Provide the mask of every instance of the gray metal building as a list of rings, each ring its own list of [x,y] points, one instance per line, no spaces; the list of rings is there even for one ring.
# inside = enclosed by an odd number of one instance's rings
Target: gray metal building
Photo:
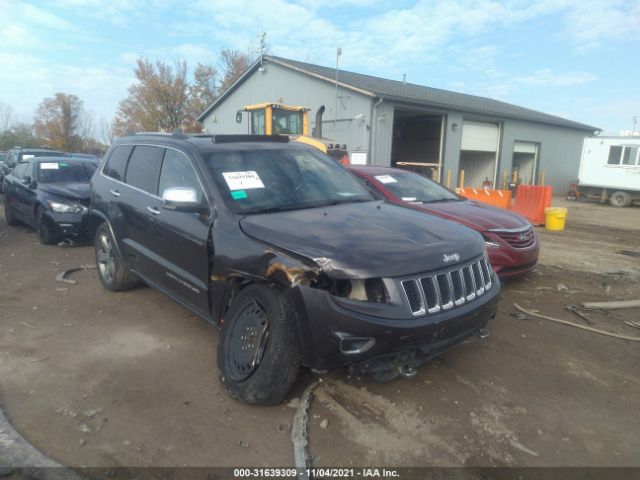
[[[545,172],[545,184],[552,185],[557,193],[564,192],[571,181],[577,178],[584,138],[598,133],[598,128],[491,99],[437,89],[330,68],[273,56],[263,56],[233,85],[201,114],[200,119],[208,133],[248,133],[247,117],[240,123],[236,123],[236,113],[246,105],[269,102],[310,107],[309,118],[311,126],[315,128],[315,113],[322,104],[326,108],[322,123],[323,137],[347,146],[353,163],[404,167],[422,172],[445,184],[450,174],[452,188],[460,184],[460,172],[464,170],[464,186],[480,188],[486,179],[501,188],[505,174],[510,180],[516,171],[520,181],[529,184],[539,184],[541,172]]]

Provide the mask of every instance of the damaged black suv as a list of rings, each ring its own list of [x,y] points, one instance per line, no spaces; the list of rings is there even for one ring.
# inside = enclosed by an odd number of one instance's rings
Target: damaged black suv
[[[478,331],[495,315],[499,283],[488,263],[482,236],[467,228],[417,211],[377,201],[360,181],[332,159],[309,146],[288,143],[287,137],[161,135],[139,134],[117,139],[91,182],[91,218],[99,276],[106,289],[117,291],[132,287],[142,279],[221,328],[218,352],[218,371],[222,383],[234,398],[253,404],[280,403],[292,385],[301,366],[322,370],[346,366],[381,379],[413,374],[417,366]]]

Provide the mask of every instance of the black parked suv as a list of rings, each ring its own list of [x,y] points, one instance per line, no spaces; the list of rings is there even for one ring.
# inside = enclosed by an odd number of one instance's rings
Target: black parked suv
[[[19,162],[5,180],[4,210],[7,223],[12,226],[22,223],[34,227],[37,231],[40,242],[44,244],[52,244],[62,238],[80,239],[87,236],[88,230],[89,182],[97,167],[94,163],[85,160],[61,157],[33,157]]]
[[[233,397],[254,404],[278,404],[292,386],[300,366],[321,370],[346,366],[382,379],[415,373],[415,367],[478,331],[495,315],[499,283],[488,264],[482,237],[470,229],[423,213],[375,200],[363,184],[331,158],[308,146],[291,144],[286,137],[153,135],[141,134],[117,139],[91,182],[91,218],[95,235],[95,251],[100,280],[108,290],[119,291],[134,286],[139,279],[161,290],[197,314],[221,327],[217,365],[221,381]]]
[[[69,157],[67,153],[49,149],[35,148],[22,148],[16,147],[8,151],[5,160],[0,163],[0,192],[4,191],[4,180],[15,167],[21,161],[44,156],[51,157]]]

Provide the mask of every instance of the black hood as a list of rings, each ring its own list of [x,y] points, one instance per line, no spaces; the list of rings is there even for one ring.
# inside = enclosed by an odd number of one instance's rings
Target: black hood
[[[38,189],[40,190],[57,196],[64,197],[75,200],[90,200],[90,187],[89,183],[52,183],[46,184],[42,183],[38,185]]]
[[[326,272],[336,278],[349,278],[396,277],[440,269],[453,264],[444,261],[444,256],[458,253],[461,262],[483,253],[484,242],[479,234],[468,228],[436,217],[409,209],[379,202],[345,204],[328,207],[247,216],[241,220],[240,225],[244,232],[257,239],[279,248],[313,260]]]

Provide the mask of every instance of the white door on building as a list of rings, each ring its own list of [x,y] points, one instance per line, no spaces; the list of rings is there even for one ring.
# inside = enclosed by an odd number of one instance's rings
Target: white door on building
[[[479,188],[483,186],[483,182],[488,181],[495,187],[496,175],[497,159],[499,147],[500,133],[500,128],[498,124],[484,122],[468,121],[463,121],[460,161],[460,170],[464,170],[465,174],[464,186],[475,188]]]
[[[518,183],[533,185],[535,184],[535,175],[538,152],[538,144],[533,142],[514,141],[512,165],[512,172],[517,172]]]

